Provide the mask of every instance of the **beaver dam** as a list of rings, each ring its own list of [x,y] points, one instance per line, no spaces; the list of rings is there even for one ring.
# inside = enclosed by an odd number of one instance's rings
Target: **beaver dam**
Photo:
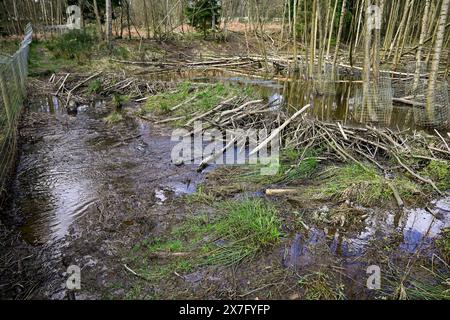
[[[0,129],[1,164],[0,295],[2,299],[274,299],[305,300],[386,299],[449,299],[450,280],[450,114],[448,76],[449,31],[446,24],[448,1],[392,1],[330,1],[330,8],[320,1],[274,1],[286,17],[271,23],[257,19],[230,23],[228,34],[217,30],[196,34],[191,26],[180,24],[185,29],[155,28],[154,40],[150,35],[151,25],[134,12],[127,25],[115,26],[117,38],[125,32],[131,39],[99,38],[95,25],[64,33],[41,25],[29,26],[20,45],[12,38],[2,39]],[[363,11],[365,3],[384,6],[382,31],[370,28],[370,8]],[[438,18],[421,35],[423,17]],[[20,31],[15,25],[7,30],[11,35]],[[249,12],[261,12],[248,3]],[[347,12],[351,25],[341,17]]]

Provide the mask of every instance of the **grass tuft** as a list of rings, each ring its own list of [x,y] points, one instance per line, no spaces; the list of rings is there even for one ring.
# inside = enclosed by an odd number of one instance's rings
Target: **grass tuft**
[[[318,199],[350,200],[363,205],[372,205],[381,201],[393,199],[393,192],[386,181],[374,168],[370,167],[363,168],[356,164],[350,164],[342,167],[337,167],[329,169],[332,175],[328,177],[319,185],[310,187],[308,192],[313,198]],[[397,189],[401,197],[405,200],[420,192],[420,190],[415,183],[405,178],[397,178],[391,181],[392,185]]]
[[[332,280],[329,275],[322,272],[315,272],[301,277],[298,283],[304,290],[304,298],[307,300],[345,300],[344,290],[344,286],[341,284],[335,284],[335,281]]]
[[[123,117],[121,113],[117,111],[113,111],[112,113],[107,116],[104,120],[109,124],[114,124],[122,121],[123,119]]]

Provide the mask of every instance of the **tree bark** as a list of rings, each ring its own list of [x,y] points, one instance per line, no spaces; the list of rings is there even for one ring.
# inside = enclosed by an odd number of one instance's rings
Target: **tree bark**
[[[430,121],[434,121],[435,115],[435,102],[436,84],[438,77],[438,73],[440,60],[442,51],[442,47],[444,39],[445,30],[445,26],[447,19],[450,0],[443,0],[441,8],[439,23],[437,32],[433,58],[430,72],[427,99],[427,111]]]
[[[112,7],[111,0],[107,0],[105,1],[106,11],[106,33],[105,37],[107,42],[107,45],[109,49],[112,49]]]

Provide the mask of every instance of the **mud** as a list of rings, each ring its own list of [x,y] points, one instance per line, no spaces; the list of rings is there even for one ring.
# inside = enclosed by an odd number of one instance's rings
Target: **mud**
[[[32,246],[50,248],[56,260],[60,260],[62,265],[53,265],[54,275],[58,280],[70,264],[78,264],[85,268],[99,267],[106,256],[117,260],[117,243],[123,248],[134,239],[147,236],[165,228],[165,224],[183,214],[172,207],[161,206],[164,202],[180,195],[195,191],[204,174],[197,174],[194,167],[172,165],[170,155],[173,145],[170,139],[170,131],[127,116],[124,122],[114,125],[107,125],[103,119],[111,112],[106,103],[98,102],[78,107],[77,116],[68,115],[55,98],[43,97],[43,101],[35,101],[24,114],[20,129],[21,152],[16,176],[11,189],[11,202],[3,214],[6,224],[19,230],[22,239]],[[46,296],[62,298],[66,294],[57,287],[49,283],[50,288],[39,291]]]

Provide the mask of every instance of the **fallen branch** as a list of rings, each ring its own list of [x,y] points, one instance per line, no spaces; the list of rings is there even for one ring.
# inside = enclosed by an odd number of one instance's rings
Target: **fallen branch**
[[[296,118],[305,112],[309,109],[311,105],[309,104],[305,106],[301,109],[302,110],[297,111],[292,117],[287,120],[278,128],[272,132],[272,134],[253,150],[250,154],[250,156],[255,154],[256,153],[264,147],[273,139]]]

